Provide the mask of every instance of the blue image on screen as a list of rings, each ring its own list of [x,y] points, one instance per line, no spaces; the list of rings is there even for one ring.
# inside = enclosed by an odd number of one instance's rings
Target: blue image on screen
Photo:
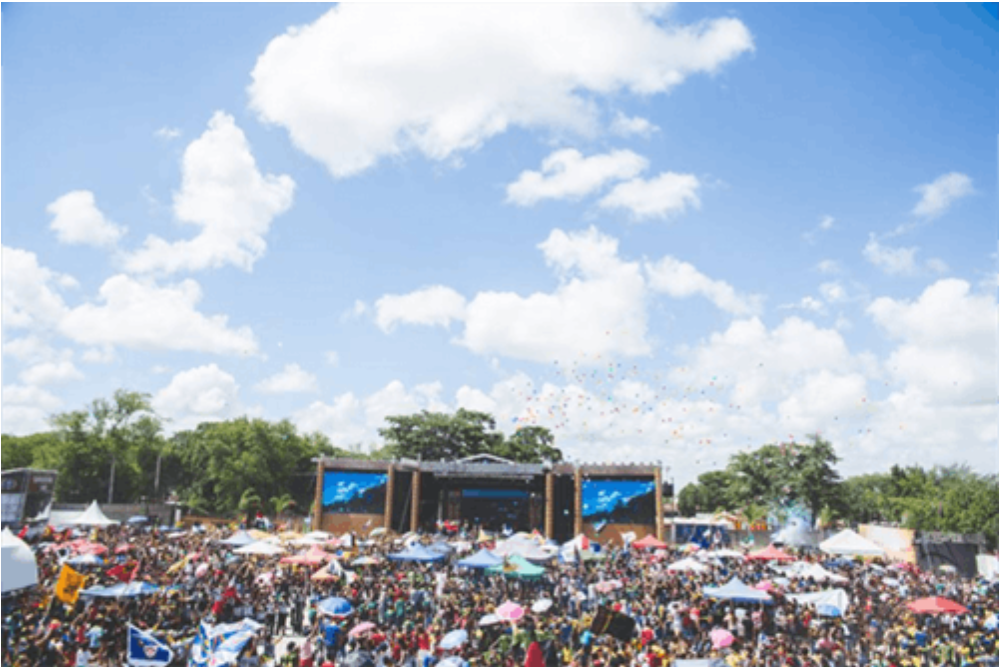
[[[324,511],[340,513],[383,514],[386,495],[387,474],[379,473],[344,471],[329,471],[324,474],[322,499]]]
[[[654,518],[654,504],[655,482],[651,480],[591,479],[583,481],[581,490],[582,510],[582,518],[591,522],[620,523],[650,523]]]

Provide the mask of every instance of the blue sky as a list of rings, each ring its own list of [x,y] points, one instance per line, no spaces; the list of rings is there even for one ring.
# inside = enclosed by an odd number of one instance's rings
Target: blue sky
[[[246,414],[292,419],[303,431],[324,431],[340,446],[372,446],[385,415],[463,407],[491,411],[508,433],[526,423],[550,426],[567,455],[581,461],[660,461],[682,482],[751,446],[818,433],[835,442],[846,474],[902,463],[966,463],[995,472],[998,467],[998,11],[979,5],[697,5],[659,10],[612,7],[326,7],[319,5],[4,5],[3,264],[3,432],[28,433],[46,428],[46,417],[124,388],[149,392],[172,430]]]

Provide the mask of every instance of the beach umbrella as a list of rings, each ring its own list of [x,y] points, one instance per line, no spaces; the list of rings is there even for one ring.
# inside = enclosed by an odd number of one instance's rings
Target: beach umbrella
[[[372,632],[376,627],[375,623],[371,622],[362,622],[351,629],[348,634],[351,637],[358,637]]]
[[[348,600],[342,597],[331,597],[320,601],[318,604],[318,609],[321,613],[338,618],[345,617],[351,614],[353,610],[352,606]]]
[[[379,564],[379,560],[374,557],[370,556],[361,556],[361,557],[354,559],[351,563],[352,566],[370,566]]]
[[[38,583],[38,570],[36,556],[25,542],[13,534],[8,528],[3,528],[2,533],[2,590],[3,594],[34,586]]]
[[[484,616],[478,621],[478,626],[484,627],[498,624],[503,620],[496,614],[492,613]]]
[[[734,643],[735,639],[734,635],[725,629],[718,628],[711,631],[710,636],[713,647],[716,649],[726,648]]]
[[[468,641],[468,634],[466,630],[458,629],[450,632],[445,635],[438,644],[439,649],[446,651],[457,649]]]
[[[553,604],[553,600],[546,598],[542,598],[535,601],[530,608],[533,613],[544,613],[550,609]]]
[[[495,614],[502,620],[507,621],[516,621],[522,618],[525,614],[525,609],[519,605],[508,600],[495,610]]]
[[[940,597],[927,597],[908,603],[907,607],[912,611],[916,613],[935,614],[961,614],[970,613],[967,608],[951,600]]]

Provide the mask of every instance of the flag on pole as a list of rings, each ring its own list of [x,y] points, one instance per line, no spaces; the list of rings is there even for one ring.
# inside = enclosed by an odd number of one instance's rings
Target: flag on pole
[[[86,582],[86,577],[64,563],[56,583],[54,591],[56,597],[63,602],[71,605],[76,603],[80,591]]]
[[[245,646],[263,626],[250,619],[244,619],[240,622],[213,626],[204,622],[200,624],[199,630],[192,643],[188,667],[216,667],[235,664]]]
[[[134,667],[166,667],[173,659],[173,652],[168,645],[150,634],[129,623],[127,639],[127,664]]]

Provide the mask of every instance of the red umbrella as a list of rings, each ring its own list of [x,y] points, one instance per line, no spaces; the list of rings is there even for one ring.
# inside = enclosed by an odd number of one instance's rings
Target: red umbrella
[[[928,597],[911,602],[906,606],[915,613],[938,614],[959,614],[970,613],[967,608],[951,600],[940,597]]]
[[[769,560],[790,561],[795,560],[795,557],[772,545],[771,545],[763,549],[748,554],[747,558],[750,560]]]

